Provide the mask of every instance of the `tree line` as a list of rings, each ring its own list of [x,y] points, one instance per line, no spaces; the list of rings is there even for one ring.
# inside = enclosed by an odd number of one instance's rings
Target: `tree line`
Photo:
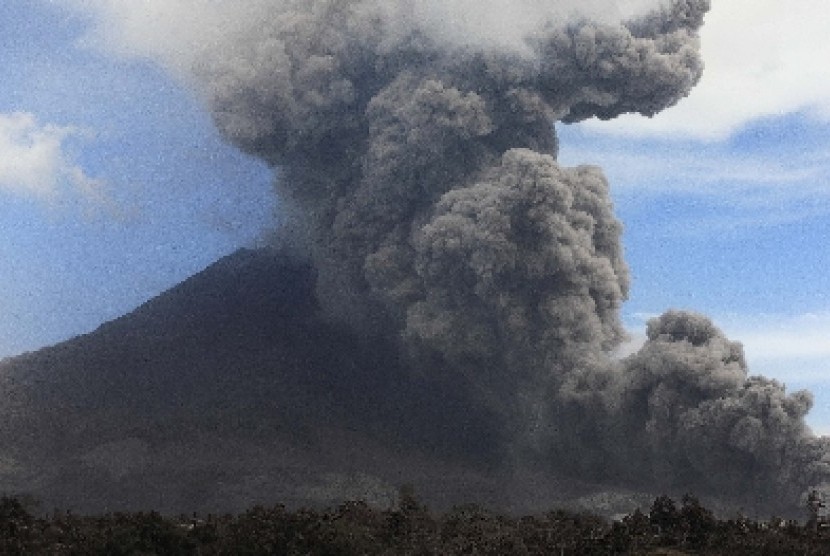
[[[303,508],[289,512],[282,504],[267,508],[259,505],[237,515],[221,515],[165,517],[155,512],[113,513],[97,516],[80,516],[56,511],[49,517],[36,516],[20,498],[6,496],[0,499],[0,553],[12,555],[148,555],[257,555],[261,554],[308,555],[419,555],[490,554],[497,555],[722,554],[739,555],[830,554],[830,533],[814,524],[773,518],[765,522],[742,518],[718,519],[693,496],[685,495],[679,503],[666,496],[656,498],[647,512],[638,510],[618,520],[607,520],[594,514],[557,510],[536,516],[508,517],[475,505],[458,506],[447,512],[436,515],[416,499],[411,488],[402,488],[395,509],[376,509],[360,501],[347,502],[336,507],[322,510]]]

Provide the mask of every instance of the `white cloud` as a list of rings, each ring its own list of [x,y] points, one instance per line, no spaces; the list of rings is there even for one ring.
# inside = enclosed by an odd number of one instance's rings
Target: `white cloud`
[[[754,316],[735,319],[727,317],[725,325],[735,329],[735,335],[740,334],[740,339],[748,352],[758,359],[774,359],[788,357],[830,358],[830,312],[818,312],[791,316],[771,315]]]
[[[58,0],[58,3],[85,14],[91,18],[93,26],[81,42],[86,45],[121,56],[150,59],[161,63],[181,76],[185,75],[201,50],[222,40],[226,34],[240,31],[240,25],[249,25],[262,19],[254,16],[268,4],[268,0],[249,0],[245,2],[218,2],[214,0],[144,0],[137,2],[118,0]]]
[[[579,147],[567,142],[562,147],[559,160],[568,165],[589,163],[599,164],[611,179],[613,187],[625,190],[652,190],[659,193],[666,190],[725,196],[743,195],[750,191],[780,194],[793,198],[814,197],[818,195],[830,196],[830,176],[827,168],[830,161],[805,147],[804,153],[794,156],[789,155],[773,158],[764,153],[750,152],[715,152],[702,149],[661,149],[640,145],[616,145],[612,148]]]
[[[267,0],[248,0],[241,2],[206,0],[143,0],[139,2],[120,0],[57,0],[61,4],[90,15],[96,23],[83,42],[123,56],[153,59],[174,70],[181,77],[187,78],[191,66],[205,48],[214,48],[225,43],[228,38],[248,29],[263,26],[265,12],[272,18],[281,11],[290,11],[298,2]],[[494,45],[500,48],[526,48],[526,38],[542,30],[546,24],[579,16],[611,23],[632,17],[658,5],[662,0],[531,0],[420,0],[416,2],[389,2],[385,0],[368,0],[355,8],[375,11],[388,21],[391,30],[405,31],[415,26],[438,38],[449,42],[482,46]]]
[[[826,23],[830,18],[830,4],[824,0],[795,0],[791,2],[776,0],[715,0],[701,32],[702,51],[705,67],[703,78],[687,99],[653,118],[630,115],[608,122],[591,121],[584,124],[592,129],[621,135],[688,136],[711,140],[723,139],[747,123],[762,118],[805,111],[823,120],[830,120],[830,76],[826,69],[825,61],[830,58],[830,43],[827,39]]]
[[[32,113],[16,112],[9,114],[0,114],[0,192],[49,200],[56,199],[63,189],[70,187],[85,197],[101,199],[102,182],[87,175],[85,171],[73,161],[67,150],[67,142],[70,138],[84,135],[78,128],[40,123]]]
[[[791,315],[764,314],[758,315],[728,315],[716,320],[730,339],[742,342],[752,374],[768,375],[785,382],[796,382],[802,384],[830,384],[830,311]]]
[[[478,47],[494,46],[500,49],[515,49],[522,53],[527,47],[526,39],[540,32],[548,25],[577,18],[586,18],[610,24],[615,24],[647,11],[659,4],[659,0],[576,0],[553,2],[549,0],[421,0],[413,3],[405,3],[393,8],[394,3],[377,3],[381,7],[390,6],[388,15],[394,23],[414,17],[414,24],[450,44],[472,45]]]
[[[600,164],[618,198],[630,203],[648,203],[658,196],[679,195],[704,201],[693,215],[676,214],[673,220],[674,233],[697,236],[783,225],[826,217],[830,212],[830,159],[827,145],[805,143],[794,148],[774,143],[774,148],[739,150],[719,144],[682,146],[651,141],[612,141],[592,134],[578,133],[563,141],[559,160],[566,165],[590,163]]]

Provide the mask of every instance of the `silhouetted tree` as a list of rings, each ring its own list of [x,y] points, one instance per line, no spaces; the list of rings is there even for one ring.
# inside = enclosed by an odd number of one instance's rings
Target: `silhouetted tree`
[[[698,499],[689,494],[685,494],[682,500],[682,506],[680,511],[680,515],[685,533],[685,536],[683,544],[694,549],[699,549],[706,546],[716,527],[716,520],[712,512],[701,505]]]
[[[671,544],[677,541],[681,526],[681,516],[674,501],[669,497],[664,495],[656,498],[651,507],[649,514],[649,521],[657,530],[663,543],[667,544]]]
[[[814,489],[810,491],[810,492],[807,498],[807,506],[808,518],[807,527],[815,532],[818,530],[819,518],[821,510],[825,507],[825,504],[820,493]]]

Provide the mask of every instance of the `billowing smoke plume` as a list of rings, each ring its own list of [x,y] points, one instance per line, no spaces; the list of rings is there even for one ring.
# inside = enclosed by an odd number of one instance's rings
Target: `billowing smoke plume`
[[[812,397],[806,390],[787,395],[783,386],[775,381],[761,377],[748,377],[741,344],[730,341],[705,317],[696,314],[670,311],[648,323],[648,340],[641,350],[624,361],[618,385],[617,409],[611,417],[616,421],[617,433],[628,440],[615,445],[628,454],[620,460],[627,463],[620,473],[636,469],[636,462],[649,467],[644,475],[657,484],[676,488],[699,484],[706,490],[750,502],[756,507],[771,507],[776,499],[783,507],[798,502],[806,489],[825,482],[830,472],[830,445],[825,438],[815,438],[805,426],[804,418],[812,406]]]
[[[628,290],[628,275],[605,178],[597,167],[562,168],[557,162],[557,139],[552,124],[636,112],[651,116],[685,96],[702,74],[697,35],[709,0],[675,0],[655,6],[641,2],[615,14],[610,2],[590,2],[577,14],[566,1],[504,3],[501,13],[492,9],[496,2],[387,2],[380,0],[286,0],[265,4],[255,25],[245,27],[197,55],[192,72],[221,131],[232,143],[272,164],[279,172],[277,189],[285,211],[281,242],[307,253],[319,272],[318,295],[329,315],[366,333],[396,336],[417,369],[452,368],[469,378],[481,400],[500,412],[516,434],[515,452],[555,470],[607,483],[724,494],[767,506],[796,503],[802,491],[829,476],[827,447],[809,434],[803,419],[812,402],[806,392],[787,396],[780,384],[760,378],[748,378],[742,351],[702,316],[671,312],[649,324],[648,341],[640,352],[619,363],[607,355],[625,336],[617,314]]]

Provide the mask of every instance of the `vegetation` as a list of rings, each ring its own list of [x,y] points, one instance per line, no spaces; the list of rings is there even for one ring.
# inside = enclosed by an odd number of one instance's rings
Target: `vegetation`
[[[736,555],[830,554],[830,534],[821,528],[778,519],[762,522],[740,519],[718,520],[692,496],[685,496],[679,505],[665,495],[656,499],[647,514],[638,510],[618,521],[610,522],[594,515],[556,510],[543,515],[514,518],[496,514],[477,506],[460,506],[445,514],[434,516],[413,495],[411,489],[403,488],[397,509],[376,510],[361,502],[347,502],[335,509],[287,511],[281,504],[272,508],[255,507],[240,515],[166,518],[156,513],[116,513],[103,516],[80,516],[56,512],[51,518],[35,517],[17,497],[0,498],[0,554],[96,555],[173,555],[272,554],[349,555],[516,554],[589,555],[628,554],[637,555],[725,554]]]

